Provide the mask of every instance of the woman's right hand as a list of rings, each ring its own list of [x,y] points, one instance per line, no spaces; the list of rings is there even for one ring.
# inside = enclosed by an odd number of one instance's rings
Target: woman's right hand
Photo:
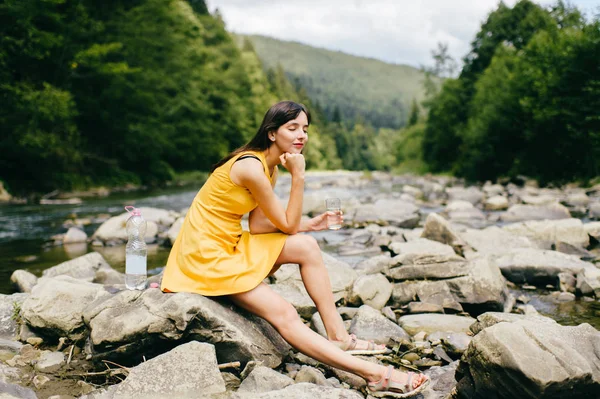
[[[282,166],[286,168],[290,173],[293,176],[300,174],[301,176],[305,171],[305,157],[301,154],[297,154],[285,153],[280,156]]]

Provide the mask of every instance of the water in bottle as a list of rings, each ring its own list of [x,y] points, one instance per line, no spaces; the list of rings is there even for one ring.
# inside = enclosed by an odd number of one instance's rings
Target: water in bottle
[[[130,216],[126,224],[126,229],[128,236],[128,241],[126,247],[126,264],[125,271],[126,275],[125,280],[126,287],[131,290],[142,290],[146,287],[147,277],[147,247],[145,242],[146,222],[143,218],[139,209],[132,206],[125,207]]]

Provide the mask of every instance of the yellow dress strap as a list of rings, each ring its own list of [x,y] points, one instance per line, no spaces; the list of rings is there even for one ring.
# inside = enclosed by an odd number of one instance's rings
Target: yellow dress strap
[[[263,165],[264,170],[270,182],[271,181],[272,182],[273,177],[274,176],[269,173],[268,165],[267,165],[265,156],[263,152],[259,151],[245,151],[240,153],[233,157],[233,161],[232,164],[245,157],[255,157],[259,160],[260,160]]]

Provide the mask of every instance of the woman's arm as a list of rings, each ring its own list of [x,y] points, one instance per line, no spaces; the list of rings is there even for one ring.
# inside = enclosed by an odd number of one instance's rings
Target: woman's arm
[[[235,183],[247,188],[257,202],[258,207],[271,225],[259,219],[254,219],[256,215],[252,217],[251,226],[251,232],[256,228],[262,232],[276,229],[287,234],[295,234],[300,230],[304,184],[304,157],[299,154],[286,154],[281,160],[292,175],[292,185],[287,209],[284,208],[277,198],[269,181],[264,172],[264,168],[262,164],[251,158],[236,162],[231,170],[230,176]]]

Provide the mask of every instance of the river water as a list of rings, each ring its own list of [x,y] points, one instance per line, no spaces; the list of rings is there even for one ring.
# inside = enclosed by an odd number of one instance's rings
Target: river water
[[[0,205],[0,294],[10,294],[15,292],[10,282],[10,276],[14,270],[25,269],[40,277],[43,270],[92,251],[100,252],[110,265],[120,272],[124,272],[125,264],[124,246],[110,247],[92,247],[88,244],[61,246],[51,246],[46,244],[51,236],[66,232],[67,228],[63,226],[64,222],[71,218],[83,219],[88,217],[93,222],[83,228],[90,237],[101,223],[93,221],[100,214],[115,216],[124,212],[123,207],[127,205],[133,205],[137,207],[152,207],[179,211],[189,207],[199,187],[182,187],[153,191],[114,194],[103,198],[85,199],[83,203],[78,205]],[[553,318],[563,325],[576,325],[586,322],[600,330],[600,301],[577,298],[574,302],[558,303],[549,295],[550,291],[540,289],[533,291],[525,291],[517,289],[512,291],[516,296],[525,295],[539,312]],[[349,231],[342,230],[337,232],[321,232],[313,234],[322,242],[326,240],[330,245],[323,245],[324,250],[353,265],[365,258],[361,256],[344,257],[336,255],[336,244],[343,242]],[[165,265],[170,249],[154,245],[148,245],[148,270],[150,275],[159,273]],[[334,193],[335,196],[350,198],[353,194],[347,190]],[[391,191],[392,187],[373,188],[373,192],[382,191]],[[278,190],[286,191],[284,186]]]

